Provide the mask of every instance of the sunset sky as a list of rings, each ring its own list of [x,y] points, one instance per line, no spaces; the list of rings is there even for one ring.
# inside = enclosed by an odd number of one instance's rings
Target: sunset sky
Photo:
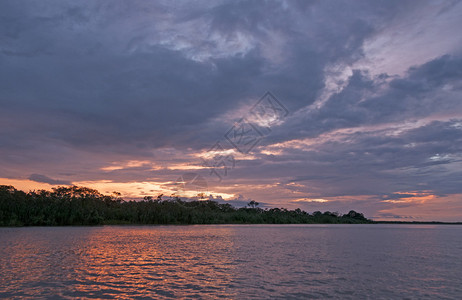
[[[0,182],[26,191],[62,185],[81,185],[97,189],[103,193],[121,192],[126,199],[175,194],[188,197],[203,191],[209,198],[241,205],[255,199],[263,207],[301,208],[311,212],[316,210],[346,212],[353,208],[376,220],[420,221],[425,220],[462,221],[462,1],[144,1],[32,1],[0,0]]]

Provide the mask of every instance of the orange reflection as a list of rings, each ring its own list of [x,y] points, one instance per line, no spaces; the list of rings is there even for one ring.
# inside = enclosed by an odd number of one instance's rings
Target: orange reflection
[[[89,237],[86,244],[82,245],[81,264],[77,270],[78,276],[83,281],[75,286],[75,292],[96,293],[104,293],[105,297],[116,297],[122,293],[131,297],[147,297],[158,298],[163,296],[168,297],[196,297],[199,293],[203,295],[209,289],[215,295],[220,293],[218,287],[225,287],[231,283],[234,266],[234,246],[231,229],[218,231],[212,227],[202,226],[199,239],[198,232],[189,230],[183,226],[163,226],[149,227],[130,226],[126,227],[104,227]],[[223,291],[222,297],[231,297]]]

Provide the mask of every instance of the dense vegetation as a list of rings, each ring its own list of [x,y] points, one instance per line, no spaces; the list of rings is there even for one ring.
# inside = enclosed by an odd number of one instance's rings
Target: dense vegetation
[[[73,225],[128,224],[255,224],[259,223],[272,224],[334,223],[368,223],[372,222],[364,217],[363,214],[352,211],[345,215],[329,212],[322,213],[318,211],[311,214],[299,209],[289,210],[281,208],[261,209],[256,201],[251,201],[246,208],[236,208],[228,204],[221,204],[214,201],[184,201],[174,196],[164,200],[161,194],[156,198],[146,197],[141,201],[125,201],[116,194],[109,196],[101,194],[95,190],[83,187],[59,187],[49,191],[43,190],[26,193],[18,190],[11,186],[0,186],[0,226],[38,226]]]

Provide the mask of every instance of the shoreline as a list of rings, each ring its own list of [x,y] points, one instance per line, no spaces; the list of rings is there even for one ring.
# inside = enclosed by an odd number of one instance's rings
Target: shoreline
[[[8,228],[41,227],[58,227],[62,228],[75,227],[94,227],[115,226],[119,226],[123,227],[127,226],[144,226],[148,227],[167,226],[206,226],[225,225],[223,226],[232,225],[272,225],[276,226],[281,225],[291,225],[295,226],[300,225],[364,225],[462,225],[462,222],[446,222],[434,221],[410,222],[388,221],[374,221],[369,223],[275,223],[218,223],[196,224],[154,224],[132,223],[115,223],[111,224],[79,225],[31,225],[9,226],[0,226],[0,228]]]

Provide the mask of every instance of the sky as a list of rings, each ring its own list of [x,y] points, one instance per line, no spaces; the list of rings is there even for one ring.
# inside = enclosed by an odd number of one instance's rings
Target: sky
[[[126,200],[162,194],[194,199],[199,197],[240,206],[254,199],[263,207],[346,212],[353,209],[377,220],[422,221],[462,221],[462,18],[462,1],[110,1],[37,1],[5,0],[0,3],[0,183],[23,190],[50,189],[59,185],[87,186],[109,194],[118,190]]]

